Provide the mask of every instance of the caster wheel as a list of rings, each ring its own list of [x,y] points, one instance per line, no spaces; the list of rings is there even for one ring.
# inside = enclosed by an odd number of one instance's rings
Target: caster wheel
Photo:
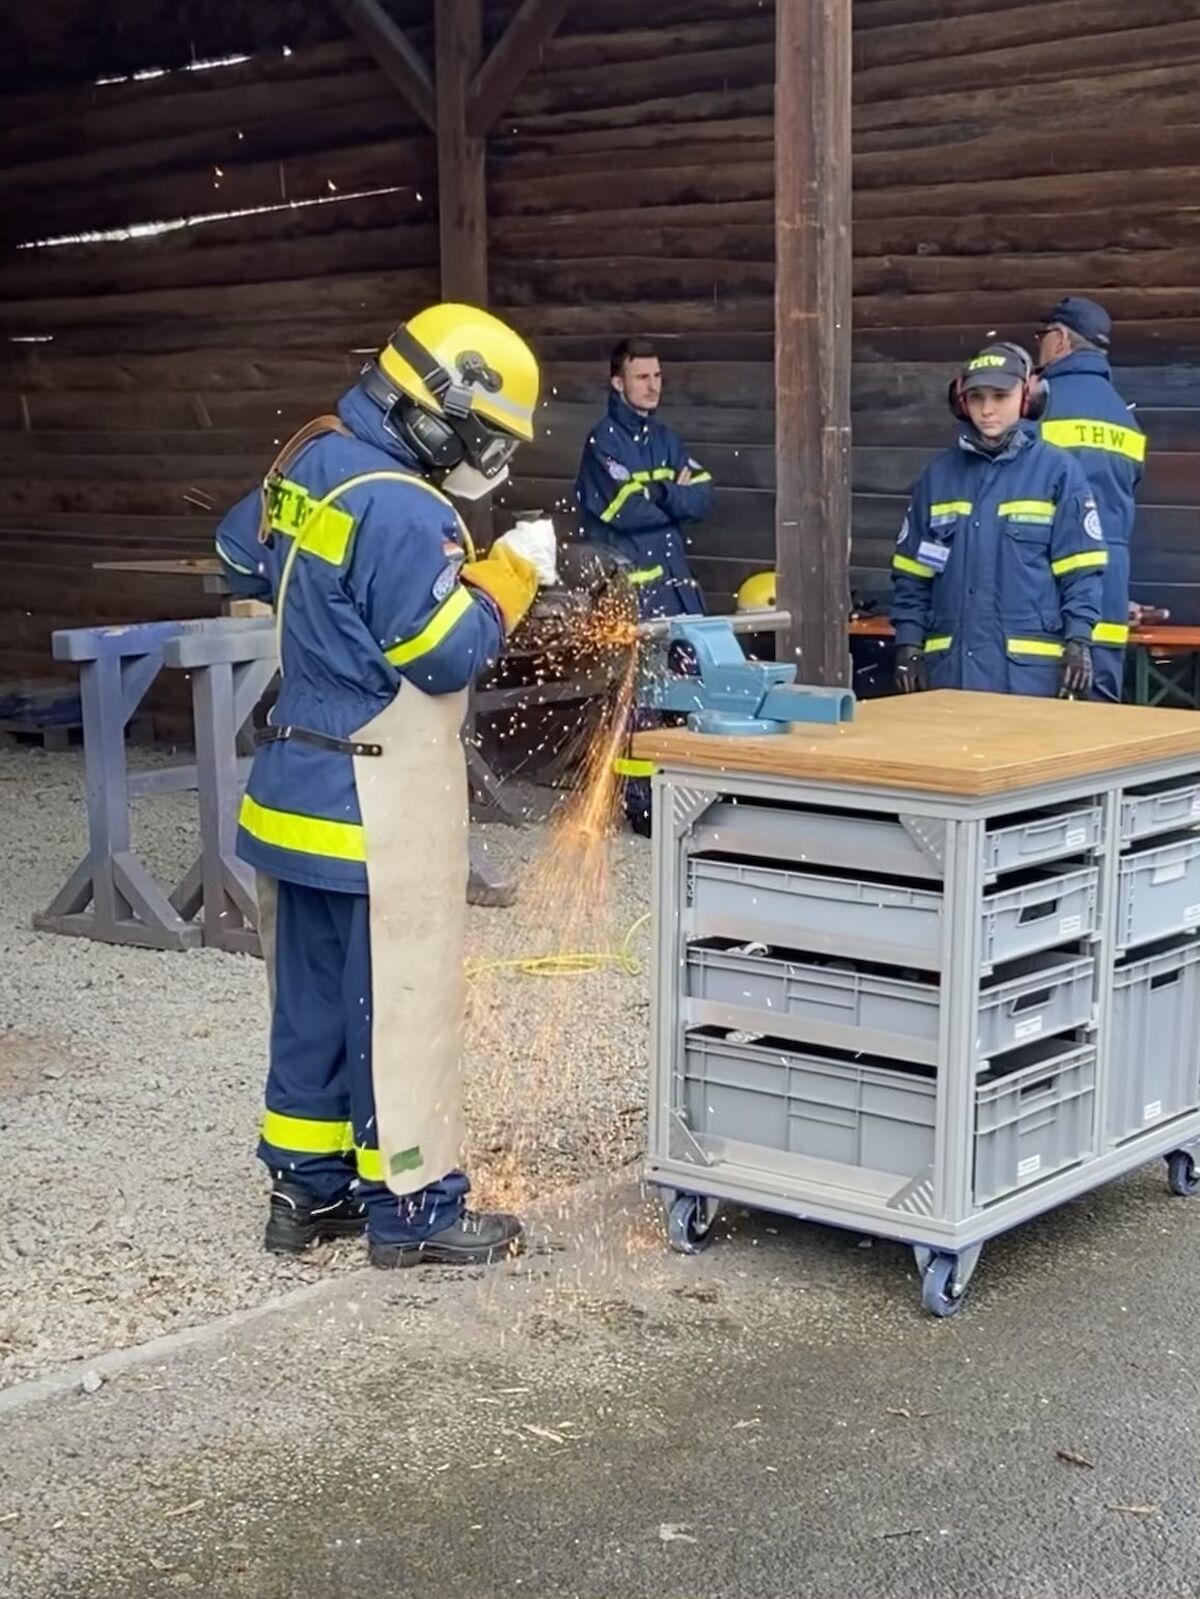
[[[1200,1178],[1197,1174],[1193,1155],[1188,1150],[1176,1150],[1166,1156],[1168,1169],[1168,1184],[1172,1194],[1181,1197],[1191,1197],[1200,1192]]]
[[[965,1300],[965,1291],[955,1296],[951,1290],[957,1262],[954,1256],[939,1254],[932,1257],[923,1273],[921,1292],[922,1304],[926,1311],[939,1318],[946,1318],[958,1313]]]
[[[705,1221],[705,1203],[698,1195],[684,1194],[677,1197],[670,1207],[668,1214],[668,1242],[674,1251],[684,1254],[697,1254],[703,1251],[711,1241],[711,1221]]]

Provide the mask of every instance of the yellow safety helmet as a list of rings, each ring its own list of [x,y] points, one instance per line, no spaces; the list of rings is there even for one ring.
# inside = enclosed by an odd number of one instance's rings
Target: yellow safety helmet
[[[465,498],[479,498],[505,481],[509,462],[519,443],[532,440],[540,380],[537,361],[527,343],[509,326],[480,307],[445,302],[426,309],[398,328],[377,358],[364,369],[361,380],[366,391],[384,410],[387,425],[441,481],[442,487]]]
[[[739,612],[776,609],[776,574],[772,571],[758,573],[745,580],[738,590],[736,597],[736,607]]]

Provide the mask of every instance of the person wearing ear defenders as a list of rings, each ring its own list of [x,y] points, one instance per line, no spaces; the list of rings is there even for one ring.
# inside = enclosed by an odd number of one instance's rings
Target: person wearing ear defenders
[[[1082,471],[1069,453],[1036,437],[1022,422],[1038,417],[1045,398],[1027,353],[1018,345],[995,342],[968,360],[949,388],[950,407],[962,426],[957,444],[934,459],[916,485],[893,555],[892,619],[895,633],[897,686],[903,691],[948,688],[1047,697],[1086,697],[1092,688],[1091,639],[1099,615],[1102,577],[1109,557],[1096,504]]]
[[[284,445],[263,482],[225,514],[215,544],[234,591],[274,602],[280,669],[280,691],[255,759],[238,819],[237,852],[257,872],[259,920],[271,1001],[266,1106],[258,1151],[272,1177],[265,1247],[294,1254],[321,1240],[367,1233],[370,1261],[379,1266],[488,1263],[518,1249],[523,1229],[517,1217],[467,1210],[468,1179],[459,1168],[463,1132],[459,1075],[463,1010],[463,923],[467,874],[467,784],[460,734],[468,685],[492,662],[537,595],[537,569],[502,537],[478,560],[450,496],[476,500],[505,481],[514,451],[532,436],[540,373],[531,349],[508,325],[474,306],[441,303],[411,318],[365,368],[331,414],[307,423]]]

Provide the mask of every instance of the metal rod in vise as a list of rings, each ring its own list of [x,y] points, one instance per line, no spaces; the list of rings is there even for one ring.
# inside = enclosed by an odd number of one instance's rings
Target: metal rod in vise
[[[792,619],[789,610],[763,610],[748,612],[739,612],[721,616],[720,620],[729,623],[735,633],[751,633],[765,631],[782,631],[790,625]],[[641,639],[651,639],[665,636],[674,622],[682,619],[679,617],[661,617],[640,622],[637,627],[637,636]]]

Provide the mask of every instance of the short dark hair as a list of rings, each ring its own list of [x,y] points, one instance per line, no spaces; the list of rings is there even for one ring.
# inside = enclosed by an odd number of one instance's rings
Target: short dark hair
[[[659,358],[659,353],[653,342],[646,338],[624,338],[613,347],[610,357],[610,375],[614,377],[622,375],[624,366],[627,361],[638,359]]]

